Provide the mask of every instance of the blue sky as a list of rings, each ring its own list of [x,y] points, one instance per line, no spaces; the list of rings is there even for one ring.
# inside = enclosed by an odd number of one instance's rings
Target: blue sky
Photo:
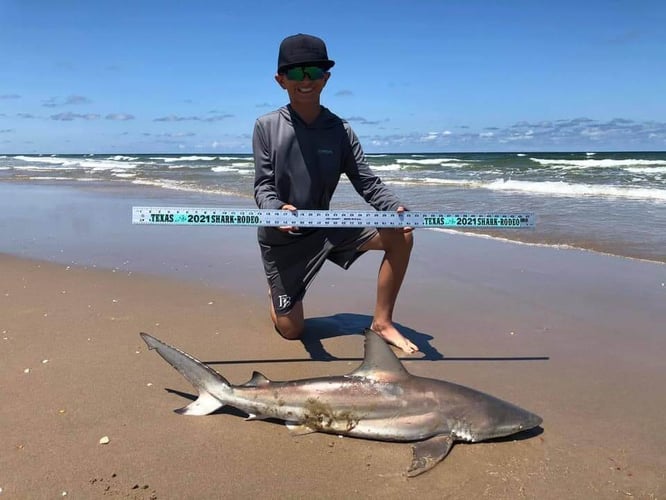
[[[296,1],[292,0],[214,1],[0,0],[0,153],[205,153],[250,152],[251,131],[256,117],[286,103],[287,95],[273,80],[279,43],[285,36],[302,31],[325,38],[331,58],[337,61],[321,102],[353,125],[367,152],[627,150],[666,150],[666,4],[663,0],[491,1],[484,0],[396,1]]]

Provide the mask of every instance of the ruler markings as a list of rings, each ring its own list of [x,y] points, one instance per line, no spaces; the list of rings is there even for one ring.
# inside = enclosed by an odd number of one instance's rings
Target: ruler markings
[[[404,227],[425,228],[448,227],[510,229],[533,228],[537,222],[533,213],[455,213],[432,211],[406,211],[401,213],[381,211],[343,210],[299,210],[295,212],[284,210],[204,207],[132,207],[132,223],[147,225],[197,225],[234,226],[262,226],[327,227]]]

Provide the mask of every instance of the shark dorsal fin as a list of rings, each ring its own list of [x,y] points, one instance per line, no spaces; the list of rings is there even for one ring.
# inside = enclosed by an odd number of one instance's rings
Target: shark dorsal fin
[[[257,387],[269,384],[270,380],[262,374],[260,372],[254,371],[251,378],[244,386],[249,387]]]
[[[354,371],[350,375],[376,380],[391,381],[399,380],[411,376],[390,347],[377,333],[370,329],[366,329],[364,333],[365,335],[365,353],[363,363]]]

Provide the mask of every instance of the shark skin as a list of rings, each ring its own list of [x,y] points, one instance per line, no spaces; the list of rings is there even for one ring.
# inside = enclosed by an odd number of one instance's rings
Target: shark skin
[[[298,434],[320,432],[382,441],[413,442],[413,459],[406,475],[413,477],[429,470],[445,458],[456,441],[475,442],[502,437],[537,427],[542,423],[541,417],[510,403],[467,387],[440,380],[415,376],[409,373],[384,340],[368,328],[365,332],[365,354],[363,363],[354,371],[346,375],[286,381],[272,381],[256,371],[246,384],[235,386],[210,367],[188,354],[145,333],[140,334],[144,341],[188,380],[198,391],[198,399],[176,412],[187,415],[207,415],[228,404],[247,413],[249,418],[272,418],[285,421],[291,432]]]

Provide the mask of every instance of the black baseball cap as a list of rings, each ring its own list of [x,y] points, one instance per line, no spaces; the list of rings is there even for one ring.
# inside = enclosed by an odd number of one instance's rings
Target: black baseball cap
[[[281,43],[279,51],[278,62],[278,74],[292,67],[307,65],[315,65],[327,70],[334,66],[335,62],[328,58],[326,46],[323,40],[315,36],[304,34],[297,34],[285,38]]]

